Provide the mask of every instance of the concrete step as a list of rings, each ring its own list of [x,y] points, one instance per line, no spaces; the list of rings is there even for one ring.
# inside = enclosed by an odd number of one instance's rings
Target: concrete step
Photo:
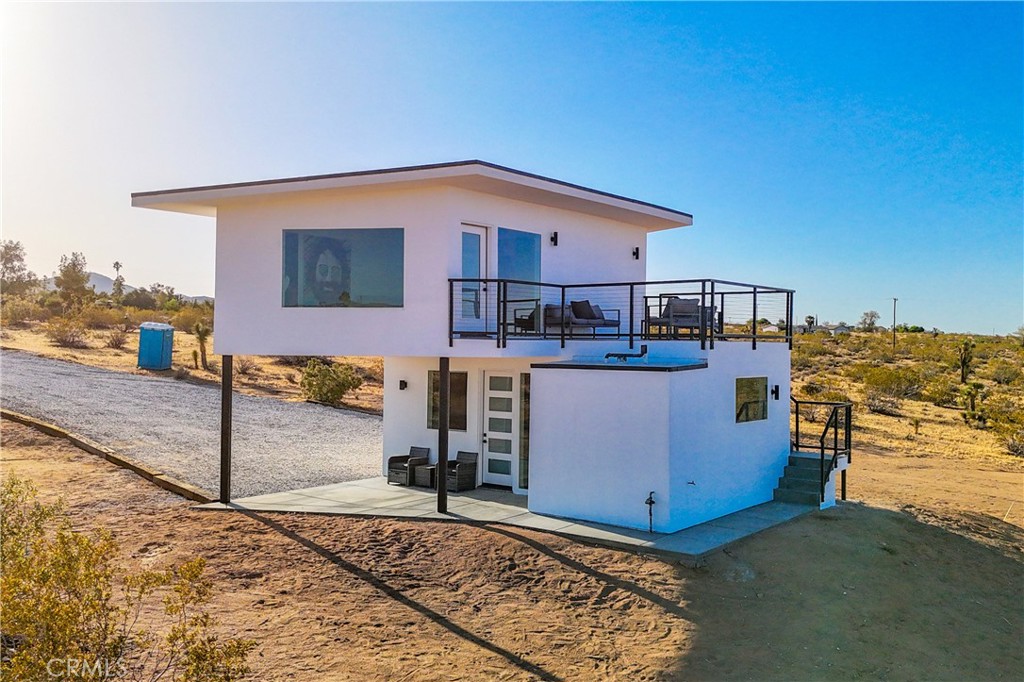
[[[807,492],[820,493],[820,482],[816,479],[805,479],[784,477],[779,479],[778,489],[797,490]]]
[[[820,455],[810,456],[800,456],[791,454],[788,459],[788,463],[790,466],[806,468],[820,468]],[[826,465],[827,467],[830,460],[830,453],[827,453],[826,458]]]
[[[785,467],[784,472],[784,478],[797,478],[817,481],[821,478],[820,467],[818,466],[812,467],[799,467],[790,465]]]
[[[773,499],[777,501],[805,504],[819,505],[820,501],[819,493],[817,491],[813,492],[808,492],[797,490],[778,488],[774,492]]]

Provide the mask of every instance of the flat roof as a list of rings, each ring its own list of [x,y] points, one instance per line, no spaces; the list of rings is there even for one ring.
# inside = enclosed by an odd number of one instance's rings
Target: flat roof
[[[651,203],[479,160],[468,160],[443,163],[201,186],[131,193],[132,206],[211,216],[215,216],[219,204],[269,195],[368,187],[399,188],[408,186],[439,185],[452,186],[528,202],[591,214],[642,226],[654,230],[692,225],[692,214]]]

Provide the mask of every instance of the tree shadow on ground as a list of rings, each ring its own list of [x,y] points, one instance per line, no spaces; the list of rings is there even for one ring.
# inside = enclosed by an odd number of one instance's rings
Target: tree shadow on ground
[[[400,590],[392,586],[371,572],[342,558],[337,554],[268,517],[252,511],[241,510],[242,514],[266,526],[330,562],[334,565],[366,583],[383,594],[424,617],[462,639],[504,658],[512,665],[542,680],[560,682],[561,678],[540,666],[525,659],[475,634],[421,603],[411,598]]]

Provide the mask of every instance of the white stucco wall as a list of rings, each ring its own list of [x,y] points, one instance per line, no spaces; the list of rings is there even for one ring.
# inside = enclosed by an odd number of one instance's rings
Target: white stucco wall
[[[541,234],[542,279],[557,283],[642,280],[645,272],[646,231],[642,228],[597,217],[456,188],[420,187],[388,190],[348,189],[267,196],[219,206],[217,221],[215,352],[225,354],[300,355],[474,356],[485,357],[547,355],[557,346],[550,342],[520,342],[499,350],[493,342],[459,340],[455,349],[448,346],[448,278],[461,276],[461,232],[463,222],[488,228],[490,276],[497,277],[497,226]],[[396,228],[404,228],[404,306],[400,308],[286,308],[282,306],[282,230],[310,228]],[[559,246],[550,245],[549,235],[559,231]],[[632,247],[641,246],[641,259],[632,259]]]
[[[531,479],[528,506],[532,512],[595,521],[632,528],[648,529],[648,509],[644,502],[651,491],[655,491],[654,529],[668,533],[670,521],[669,449],[670,445],[668,387],[671,373],[557,369],[535,369],[532,374]]]
[[[707,354],[708,368],[669,373],[556,369],[533,369],[530,509],[537,512],[636,528],[647,528],[647,509],[643,503],[650,491],[655,491],[655,531],[671,532],[770,500],[789,453],[789,351],[784,343],[763,343],[754,351],[747,343],[720,343]],[[778,401],[769,396],[768,420],[742,423],[735,422],[735,378],[767,376],[769,392],[776,383],[781,387]]]
[[[754,351],[747,342],[719,343],[708,354],[707,370],[680,373],[671,386],[672,419],[671,432],[671,487],[676,491],[672,505],[672,526],[683,528],[770,500],[786,465],[789,452],[789,421],[790,353],[785,343],[762,343]],[[768,420],[735,423],[735,381],[738,377],[768,377]],[[775,384],[780,388],[778,401],[772,398],[771,391]]]

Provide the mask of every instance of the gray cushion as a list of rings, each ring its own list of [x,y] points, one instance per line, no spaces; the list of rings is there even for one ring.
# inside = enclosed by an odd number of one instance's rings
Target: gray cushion
[[[571,301],[572,316],[580,320],[593,320],[598,318],[588,299],[581,301]]]

